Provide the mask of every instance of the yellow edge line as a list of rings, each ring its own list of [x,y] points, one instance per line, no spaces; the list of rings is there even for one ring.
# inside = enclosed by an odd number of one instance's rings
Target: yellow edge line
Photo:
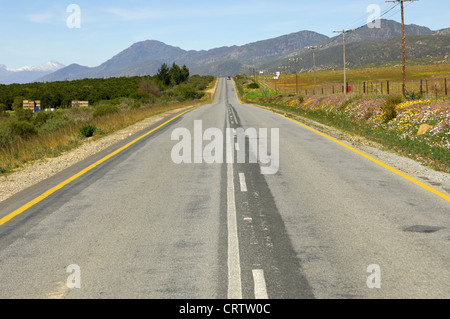
[[[152,130],[117,150],[101,159],[95,163],[84,169],[75,175],[57,185],[36,198],[28,203],[19,208],[6,216],[0,219],[0,226],[3,225],[48,197],[64,187],[70,183],[74,181],[93,169],[136,143],[141,140],[158,130],[165,126],[171,122],[187,113],[192,111],[202,106],[197,106],[186,111],[169,120]]]
[[[303,124],[297,121],[287,117],[271,111],[271,112],[280,116],[307,129],[324,137],[340,145],[377,164],[400,176],[421,187],[444,199],[450,202],[450,196],[447,195],[409,176],[393,168],[378,160],[359,151],[354,148],[347,145],[325,134]]]

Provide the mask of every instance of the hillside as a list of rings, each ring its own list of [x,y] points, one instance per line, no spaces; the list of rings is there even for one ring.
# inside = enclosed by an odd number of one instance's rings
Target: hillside
[[[378,65],[396,61],[400,62],[402,58],[402,46],[401,37],[395,38],[383,41],[371,41],[346,44],[346,59],[348,67],[355,67],[369,64]],[[446,61],[450,52],[450,34],[448,35],[414,35],[406,37],[406,56],[407,60],[414,60],[435,57],[439,57]],[[316,65],[318,70],[329,70],[343,68],[343,50],[342,46],[336,46],[316,51]],[[313,65],[313,61],[312,52],[308,52],[300,56],[301,60],[298,64],[299,71],[308,71],[312,69]],[[272,73],[279,71],[278,66],[287,62],[284,60],[277,60],[262,67]],[[293,72],[294,66],[290,64],[290,72]]]

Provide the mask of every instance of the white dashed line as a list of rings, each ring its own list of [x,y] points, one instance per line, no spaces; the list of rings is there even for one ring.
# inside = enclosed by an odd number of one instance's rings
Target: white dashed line
[[[253,270],[254,285],[255,299],[269,299],[268,296],[267,292],[265,279],[264,275],[264,271],[259,269],[257,270]]]
[[[240,183],[241,188],[241,192],[247,192],[247,188],[245,174],[243,173],[239,173]]]

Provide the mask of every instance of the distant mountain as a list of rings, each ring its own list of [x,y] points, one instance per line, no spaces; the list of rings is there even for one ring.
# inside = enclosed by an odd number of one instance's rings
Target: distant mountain
[[[355,30],[354,32],[346,33],[346,43],[349,44],[357,42],[374,41],[378,41],[387,40],[398,37],[402,36],[402,28],[401,23],[392,20],[388,20],[382,19],[380,28],[370,28],[369,26],[365,25],[362,27]],[[412,24],[410,25],[405,25],[405,35],[431,35],[436,33],[430,29],[425,27]],[[340,35],[323,44],[325,48],[336,46],[342,46],[343,42],[342,35]]]
[[[210,74],[220,76],[238,74],[244,64],[259,64],[270,61],[288,54],[292,54],[304,47],[328,39],[328,37],[311,31],[303,31],[272,39],[239,46],[225,47],[201,51],[187,51],[157,41],[151,40],[140,42],[121,52],[109,60],[97,67],[87,69],[82,72],[72,72],[73,65],[40,79],[40,81],[53,81],[72,80],[84,78],[94,78],[141,75],[151,75],[157,72],[162,63],[171,64],[175,62],[180,65],[187,64],[192,74]]]
[[[435,35],[446,35],[450,34],[450,28],[446,28],[448,29],[443,29],[436,32]]]
[[[33,82],[64,67],[65,66],[59,63],[60,62],[50,61],[46,63],[39,66],[27,66],[16,69],[10,69],[4,65],[0,65],[0,84],[6,84],[19,83],[17,84]]]
[[[50,82],[54,79],[56,78],[62,81],[75,78],[80,74],[87,72],[91,69],[91,68],[77,64],[72,64],[64,68],[60,69],[55,72],[46,75],[40,78],[39,79],[40,82]]]
[[[234,75],[249,67],[272,69],[278,70],[278,66],[285,64],[288,57],[301,56],[306,57],[300,64],[301,68],[306,69],[311,68],[311,53],[305,46],[322,44],[323,48],[317,50],[318,62],[323,57],[322,68],[335,68],[342,64],[342,34],[332,38],[312,31],[302,31],[288,35],[238,46],[222,47],[209,50],[195,51],[188,51],[153,40],[139,42],[126,49],[99,66],[90,68],[74,64],[41,78],[40,81],[54,81],[110,77],[151,75],[156,74],[162,63],[171,64],[175,62],[179,65],[185,64],[190,68],[191,74],[212,75],[219,76]],[[347,35],[346,39],[349,46],[349,64],[354,65],[376,60],[378,62],[397,60],[398,56],[398,39],[401,34],[401,24],[391,20],[381,20],[381,28],[371,28],[364,26]],[[449,29],[442,30],[435,32],[426,27],[411,24],[405,26],[405,32],[408,37],[415,36],[424,36],[416,44],[412,43],[410,54],[420,57],[425,55],[438,56],[448,47],[439,37],[448,33]],[[429,44],[428,48],[422,47],[421,42]],[[353,59],[351,51],[356,52]]]
[[[401,36],[382,41],[369,41],[346,44],[346,61],[349,67],[354,67],[371,64],[376,65],[392,62],[400,62],[402,58],[402,45]],[[412,60],[435,57],[442,57],[444,60],[448,58],[450,50],[450,34],[442,35],[434,34],[432,35],[411,35],[406,37],[406,56],[407,60]],[[343,60],[342,43],[341,46],[334,46],[316,51],[316,67],[320,70],[326,70],[343,68]],[[299,71],[310,71],[312,68],[312,53],[308,52],[300,56],[301,60],[298,64]],[[278,72],[278,66],[285,62],[282,59],[263,66],[272,73]],[[291,67],[291,73],[294,69]]]

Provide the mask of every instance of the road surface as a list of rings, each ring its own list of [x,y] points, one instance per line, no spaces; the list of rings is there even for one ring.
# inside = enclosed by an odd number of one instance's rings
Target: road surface
[[[450,205],[448,200],[335,141],[272,112],[253,106],[241,105],[237,100],[232,81],[221,79],[214,102],[161,122],[141,133],[1,203],[0,212],[0,298],[68,298],[245,299],[380,298],[450,298]],[[225,133],[219,145],[248,151],[252,139],[246,139],[245,144],[225,140],[226,129],[254,128],[260,141],[264,137],[259,129],[268,129],[268,148],[277,141],[274,129],[279,131],[279,165],[274,174],[262,174],[261,168],[268,166],[262,161],[207,163],[211,158],[201,156],[195,164],[195,140],[192,144],[193,163],[174,163],[173,149],[181,140],[174,140],[172,135],[176,129],[202,134],[210,127]],[[210,141],[203,141],[202,150]],[[197,127],[201,120],[202,131]]]

